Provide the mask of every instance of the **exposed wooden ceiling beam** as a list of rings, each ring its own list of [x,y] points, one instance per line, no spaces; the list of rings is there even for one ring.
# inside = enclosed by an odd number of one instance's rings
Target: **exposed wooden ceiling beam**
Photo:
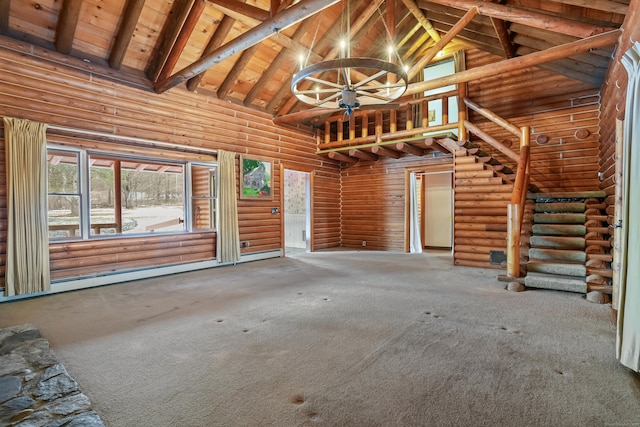
[[[455,74],[437,79],[410,84],[405,95],[419,94],[425,91],[455,84],[468,82],[498,75],[562,59],[594,49],[606,47],[617,43],[622,30],[614,30],[606,33],[579,40],[528,55],[513,58],[455,73]],[[335,112],[334,110],[311,109],[295,113],[274,117],[274,124],[288,124],[299,121],[308,120],[320,115]]]
[[[491,16],[491,21],[501,46],[507,59],[511,58],[515,56],[515,48],[510,38],[508,29],[505,21]]]
[[[414,16],[418,22],[425,30],[433,40],[438,41],[440,40],[440,34],[436,31],[431,22],[427,19],[422,11],[418,6],[414,0],[401,0],[407,8]]]
[[[275,17],[242,34],[230,42],[166,79],[157,82],[153,87],[156,92],[161,93],[175,86],[221,62],[227,58],[260,42],[289,27],[338,2],[340,0],[303,0],[282,11]]]
[[[73,42],[82,4],[82,0],[64,0],[57,23],[55,41],[55,47],[58,52],[68,54],[71,52]]]
[[[379,156],[387,157],[395,159],[400,159],[398,158],[402,157],[402,153],[396,151],[389,148],[378,145],[376,145],[371,147],[371,152]]]
[[[281,4],[280,0],[270,0],[270,17],[272,17],[276,15],[279,9]]]
[[[147,71],[147,75],[152,82],[156,82],[161,71],[171,52],[172,47],[176,41],[183,25],[195,0],[176,0],[170,13],[165,22],[160,41],[152,58],[154,58],[149,65]]]
[[[349,156],[357,158],[361,160],[370,161],[376,161],[380,158],[376,154],[358,149],[349,149],[348,154]]]
[[[225,99],[239,76],[255,54],[260,45],[259,43],[243,51],[241,55],[227,75],[218,89],[217,93],[218,99]]]
[[[327,156],[331,159],[336,160],[347,163],[357,163],[359,160],[356,158],[351,157],[347,155],[340,153],[336,151],[332,151],[327,154]]]
[[[505,20],[511,22],[516,22],[534,27],[571,35],[581,38],[587,37],[605,32],[612,29],[581,22],[575,21],[529,10],[503,5],[491,3],[487,3],[480,0],[432,0],[426,1],[422,0],[419,4],[421,8],[426,8],[425,3],[434,3],[459,9],[468,9],[473,7],[477,7],[480,14]]]
[[[587,52],[591,49],[603,48],[617,43],[622,31],[618,29],[601,34],[582,39],[528,55],[513,58],[459,72],[452,75],[437,79],[410,84],[404,95],[417,94],[429,90],[454,84],[462,83],[502,74],[517,70],[550,62],[556,60]]]
[[[553,0],[553,1],[564,4],[575,6],[583,7],[617,14],[626,15],[629,5],[610,0]]]
[[[211,4],[217,7],[227,15],[250,27],[256,27],[271,18],[270,17],[269,12],[266,12],[267,18],[263,19],[257,19],[249,15],[242,13],[237,10],[221,6],[217,1]],[[273,37],[278,43],[284,47],[291,49],[295,48],[301,51],[307,51],[308,49],[304,46],[288,37],[284,34],[278,31]],[[323,58],[313,52],[311,52],[311,59],[315,61],[321,61]],[[246,4],[235,1],[233,2],[244,5]],[[284,10],[280,4],[281,11]]]
[[[451,29],[451,30],[444,35],[431,49],[412,66],[408,73],[409,81],[417,75],[422,73],[425,67],[438,53],[441,50],[470,22],[478,14],[478,10],[476,7],[472,7]]]
[[[226,14],[238,20],[242,20],[242,17],[246,17],[258,21],[265,21],[272,18],[271,12],[246,3],[244,3],[238,0],[217,0],[209,2],[214,6]]]
[[[188,15],[185,20],[174,43],[171,47],[171,49],[157,78],[157,80],[163,80],[169,76],[178,62],[180,57],[200,18],[206,6],[206,0],[195,0]]]
[[[120,24],[116,38],[109,57],[109,64],[111,68],[120,69],[137,24],[139,18],[145,3],[145,0],[128,0],[123,13],[123,17]]]
[[[9,27],[10,0],[0,0],[0,34],[7,34]]]
[[[278,72],[285,61],[291,61],[291,49],[283,48],[262,74],[258,80],[247,94],[243,102],[245,106],[250,106],[253,101],[271,78]],[[292,37],[292,40],[299,42],[309,29],[311,25],[315,21],[311,19],[307,19],[300,24]]]
[[[550,63],[540,64],[538,67],[572,79],[586,83],[596,88],[600,88],[606,73],[606,69],[599,68],[586,63],[577,61],[572,58],[559,59]],[[520,46],[517,51],[517,55],[524,56],[538,51],[536,49],[526,46]]]
[[[235,19],[228,16],[227,14],[223,17],[200,57],[202,58],[219,48],[224,42],[224,41],[233,27],[236,21]],[[195,91],[203,78],[206,71],[205,71],[189,79],[187,83],[187,89],[190,91]]]

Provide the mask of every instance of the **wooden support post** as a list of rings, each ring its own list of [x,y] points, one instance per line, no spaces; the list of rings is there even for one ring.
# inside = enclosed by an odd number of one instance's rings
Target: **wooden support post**
[[[391,110],[389,111],[390,123],[390,133],[394,134],[397,130],[397,111],[395,110]]]
[[[343,121],[341,117],[337,119],[337,141],[342,141],[343,139]]]
[[[378,110],[376,110],[375,115],[375,136],[376,142],[381,142],[383,130],[383,118],[382,111]]]
[[[450,123],[449,122],[449,100],[448,96],[443,96],[442,101],[442,125]]]
[[[469,139],[465,125],[467,121],[467,106],[461,101],[467,97],[467,83],[459,83],[458,86],[458,141],[463,141],[465,142]]]
[[[325,127],[324,136],[325,144],[327,144],[331,142],[331,124],[329,120],[325,121]]]
[[[406,124],[405,129],[409,130],[413,129],[413,105],[409,104],[406,109]]]
[[[361,137],[365,139],[368,135],[368,115],[366,112],[362,115],[361,120]]]
[[[514,278],[520,277],[520,238],[521,228],[519,219],[520,215],[520,208],[518,204],[512,203],[507,206],[507,229],[507,275]]]
[[[355,129],[356,121],[355,114],[350,114],[349,117],[349,140],[351,140],[355,139]]]
[[[421,107],[422,111],[422,127],[425,128],[429,126],[428,113],[428,101],[424,100],[426,101],[422,101]]]

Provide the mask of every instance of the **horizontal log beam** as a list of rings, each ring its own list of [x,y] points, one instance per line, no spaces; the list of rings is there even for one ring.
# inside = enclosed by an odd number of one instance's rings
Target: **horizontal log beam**
[[[581,22],[520,8],[477,0],[429,0],[428,2],[422,1],[418,4],[434,3],[459,9],[467,10],[471,8],[477,8],[480,15],[501,19],[505,21],[518,23],[532,27],[556,32],[582,38],[588,37],[605,32],[611,29],[606,27],[598,26],[587,23]]]
[[[511,72],[579,54],[588,52],[592,49],[599,49],[616,44],[621,34],[621,30],[615,30],[573,42],[561,45],[542,51],[519,57],[509,59],[495,63],[463,71],[438,79],[410,84],[404,96],[422,93],[425,91],[442,87],[505,74]]]

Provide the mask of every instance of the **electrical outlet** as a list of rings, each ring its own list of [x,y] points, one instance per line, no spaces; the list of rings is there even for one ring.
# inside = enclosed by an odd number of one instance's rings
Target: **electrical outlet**
[[[362,242],[362,247],[366,247],[366,242],[364,239]]]
[[[274,214],[278,214],[279,212],[279,208],[277,207],[272,207],[271,209],[271,213]]]

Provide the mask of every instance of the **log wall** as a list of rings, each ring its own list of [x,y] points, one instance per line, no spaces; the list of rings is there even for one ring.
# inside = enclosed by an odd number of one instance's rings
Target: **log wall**
[[[490,263],[490,251],[499,251],[506,252],[507,240],[507,205],[510,201],[513,189],[513,184],[498,176],[488,164],[483,163],[474,155],[467,155],[463,154],[455,157],[454,236],[454,264],[459,265],[488,268],[501,268],[500,264],[494,265]]]
[[[599,90],[579,82],[535,68],[501,75],[498,79],[486,79],[469,85],[469,97],[475,102],[508,120],[517,127],[531,126],[531,182],[542,192],[598,190],[600,183],[598,176],[598,152],[600,99]],[[506,141],[515,152],[519,152],[519,140],[514,135],[472,112],[470,121],[499,141]],[[483,143],[472,134],[472,140],[503,164],[515,170],[515,163],[498,151]],[[467,61],[470,67],[482,66],[497,59],[491,55],[473,50],[468,56]]]
[[[345,248],[356,249],[402,251],[405,247],[406,193],[405,170],[452,170],[452,156],[439,157],[406,155],[399,159],[381,158],[377,161],[363,161],[343,167],[341,183],[342,193],[342,244]]]
[[[313,234],[314,250],[340,246],[340,172],[338,163],[315,155],[315,141],[309,132],[276,126],[269,115],[209,97],[177,89],[158,95],[145,88],[120,84],[116,75],[106,74],[98,67],[80,62],[72,64],[56,53],[0,37],[0,116],[23,118],[60,126],[174,144],[184,147],[171,150],[161,147],[139,147],[83,137],[57,136],[51,138],[57,144],[95,148],[110,147],[110,151],[132,154],[190,159],[213,159],[208,155],[190,153],[190,149],[223,150],[272,159],[274,163],[273,186],[273,201],[239,201],[240,239],[249,243],[241,252],[247,254],[281,248],[282,216],[280,167],[312,172],[314,177],[312,190]],[[59,278],[112,272],[131,268],[146,267],[215,258],[215,233],[184,233],[177,238],[157,236],[95,240],[51,245],[52,277]],[[3,284],[6,255],[6,192],[4,154],[4,140],[0,139],[0,276]],[[272,207],[278,207],[278,214],[272,214]],[[117,253],[127,253],[125,259]],[[98,259],[109,260],[99,264]]]

